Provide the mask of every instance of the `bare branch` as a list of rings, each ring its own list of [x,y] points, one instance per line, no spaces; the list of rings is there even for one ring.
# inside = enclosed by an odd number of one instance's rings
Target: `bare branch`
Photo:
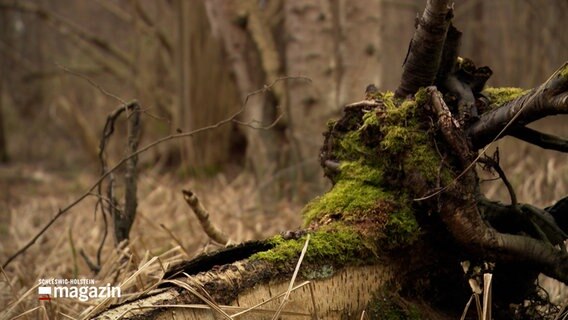
[[[526,127],[519,127],[511,130],[508,134],[509,135],[529,143],[540,147],[544,149],[548,149],[563,152],[568,152],[568,140],[562,138],[557,136],[548,134]]]
[[[113,94],[105,89],[100,85],[90,78],[81,73],[75,71],[59,63],[55,63],[59,68],[70,74],[78,77],[85,80],[94,87],[96,88],[103,94],[114,99],[120,103],[125,105],[127,104],[124,100],[117,96],[118,95]]]
[[[157,38],[159,42],[166,52],[170,61],[173,57],[173,47],[170,40],[164,32],[159,28],[155,24],[147,15],[141,16],[142,24],[129,13],[125,11],[118,5],[114,1],[102,0],[95,1],[102,7],[120,19],[127,23],[135,24],[141,28],[146,34],[153,35]],[[135,7],[138,13],[139,4],[137,0],[135,3]]]
[[[546,81],[542,85],[494,110],[484,113],[477,122],[474,123],[466,130],[475,148],[481,148],[489,143],[498,139],[507,134],[509,129],[514,130],[519,127],[523,126],[542,118],[553,115],[564,114],[568,114],[568,62],[566,62]]]
[[[114,229],[117,244],[129,238],[129,233],[136,215],[137,203],[137,182],[138,170],[137,166],[138,160],[138,156],[132,156],[126,163],[126,171],[124,175],[125,193],[125,198],[124,210],[119,212],[120,214],[114,216]],[[141,128],[140,117],[140,107],[136,102],[128,119],[128,153],[135,153],[138,147]]]

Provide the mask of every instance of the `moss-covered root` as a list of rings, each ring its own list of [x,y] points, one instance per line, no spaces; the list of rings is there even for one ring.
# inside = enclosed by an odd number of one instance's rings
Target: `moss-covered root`
[[[362,106],[358,108],[348,107],[341,119],[329,123],[322,152],[322,162],[331,161],[339,164],[338,169],[327,173],[334,185],[330,191],[310,202],[303,210],[304,223],[306,227],[317,226],[335,221],[341,221],[347,224],[373,224],[374,229],[384,235],[384,248],[391,249],[412,244],[420,230],[414,215],[414,205],[412,199],[423,195],[414,195],[409,185],[416,182],[424,185],[424,189],[432,189],[441,184],[449,183],[453,178],[453,174],[446,166],[442,166],[442,159],[436,147],[435,139],[421,105],[427,98],[424,90],[419,90],[414,100],[399,101],[394,98],[392,93],[377,93],[375,99],[377,106],[371,109]]]

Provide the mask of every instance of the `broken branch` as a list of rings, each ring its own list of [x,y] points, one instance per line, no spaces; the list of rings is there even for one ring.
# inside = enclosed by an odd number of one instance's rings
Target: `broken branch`
[[[201,225],[206,234],[213,240],[221,244],[226,245],[229,241],[228,236],[224,233],[211,222],[209,213],[202,205],[197,197],[192,191],[188,190],[182,190],[183,195],[186,202],[190,207],[198,218]]]

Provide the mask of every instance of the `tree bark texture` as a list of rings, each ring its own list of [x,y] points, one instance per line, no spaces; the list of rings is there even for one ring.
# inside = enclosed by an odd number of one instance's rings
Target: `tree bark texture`
[[[282,317],[286,319],[309,319],[310,315],[317,314],[319,319],[359,318],[374,290],[379,289],[393,277],[393,270],[379,266],[363,266],[341,269],[333,277],[314,281],[292,292],[290,298],[283,310]],[[269,277],[279,277],[271,267],[245,262],[239,262],[224,266],[222,271],[201,273],[187,280],[189,285],[197,290],[204,287],[216,303],[222,306],[233,306],[221,308],[231,314],[254,306],[277,296],[280,297],[236,318],[256,320],[271,318],[281,302],[281,294],[286,292],[289,282],[285,279],[266,281]],[[172,306],[181,304],[194,305],[204,305],[203,301],[190,292],[178,287],[154,290],[148,296],[127,304],[112,308],[93,318],[103,320],[117,319],[122,315],[122,319],[188,319],[218,319],[220,314],[207,308],[177,308]]]
[[[449,25],[454,12],[449,6],[450,2],[447,0],[428,0],[425,10],[418,22],[417,29],[411,41],[405,62],[403,68],[402,80],[395,93],[397,97],[404,98],[415,93],[420,87],[424,87],[432,85],[437,75],[441,60],[443,47]]]

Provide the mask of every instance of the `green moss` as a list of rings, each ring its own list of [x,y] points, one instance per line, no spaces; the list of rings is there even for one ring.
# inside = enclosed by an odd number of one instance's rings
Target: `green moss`
[[[440,171],[441,160],[436,151],[430,146],[428,142],[423,142],[421,143],[413,144],[409,153],[404,162],[404,167],[408,169],[412,168],[418,172],[429,183],[433,185],[437,185],[439,180],[440,184],[444,185],[450,183],[453,179],[453,175],[445,166]]]
[[[347,218],[357,215],[361,215],[371,211],[379,200],[389,198],[389,194],[385,192],[379,187],[375,185],[367,183],[361,180],[353,179],[341,179],[334,185],[332,189],[325,194],[313,200],[304,208],[303,213],[304,220],[306,225],[326,215],[338,215],[343,218]]]
[[[426,88],[423,87],[419,89],[415,95],[415,101],[417,105],[423,105],[428,102],[430,101],[430,96],[428,93]]]
[[[373,252],[368,248],[361,235],[346,227],[334,226],[334,230],[322,230],[311,234],[310,241],[304,259],[305,262],[312,262],[316,263],[328,260],[340,264],[364,261],[372,257],[368,254],[364,256],[363,252]],[[275,263],[283,263],[296,260],[299,256],[305,243],[307,235],[297,239],[285,240],[280,236],[276,236],[271,241],[276,245],[273,249],[255,254],[249,259],[256,260],[262,260]]]
[[[385,135],[383,139],[380,144],[383,150],[392,153],[399,153],[407,149],[413,140],[413,136],[412,129],[407,127],[393,125],[386,127],[383,131]]]
[[[420,229],[411,204],[416,195],[406,189],[411,182],[406,179],[416,179],[427,184],[433,188],[439,184],[450,183],[454,174],[446,168],[440,169],[441,159],[434,146],[433,137],[424,123],[423,103],[429,99],[426,89],[422,89],[416,94],[415,100],[395,101],[393,92],[379,93],[378,98],[383,103],[374,110],[362,112],[356,109],[348,109],[343,119],[330,125],[326,147],[333,160],[340,162],[340,173],[333,176],[334,186],[330,191],[310,202],[303,210],[304,225],[314,224],[319,225],[339,220],[349,223],[355,223],[371,221],[376,232],[382,232],[386,238],[380,243],[390,249],[406,246],[414,242],[420,234]],[[335,126],[341,124],[336,130]]]
[[[489,98],[491,104],[490,108],[497,108],[502,106],[508,102],[513,100],[527,93],[529,91],[520,88],[510,87],[501,87],[497,88],[489,87],[482,92]]]
[[[564,64],[560,70],[559,69],[559,73],[560,77],[567,78],[568,78],[568,64]]]
[[[364,161],[361,160],[357,161],[344,161],[340,166],[340,180],[357,180],[377,186],[379,186],[383,181],[383,174],[382,170],[378,167],[374,167],[367,165]]]
[[[328,130],[330,130],[336,125],[337,121],[338,120],[332,119],[331,119],[327,121],[326,125]]]
[[[361,143],[359,131],[352,131],[347,133],[340,139],[339,144],[341,148],[336,152],[339,159],[342,160],[350,160],[357,159],[361,157],[370,156],[372,153],[372,151]]]
[[[379,120],[376,113],[374,112],[368,112],[363,115],[363,126],[360,128],[363,129],[368,126],[379,126]]]
[[[384,120],[387,125],[415,125],[417,121],[413,121],[409,124],[409,120],[415,120],[416,116],[417,106],[416,102],[412,100],[405,100],[400,106],[396,106],[393,104],[386,104],[387,108],[387,111],[384,116]]]
[[[386,121],[381,130],[385,134],[380,144],[383,151],[387,152],[391,157],[402,159],[394,162],[403,163],[404,170],[409,171],[419,172],[428,182],[433,184],[437,182],[441,160],[439,155],[433,146],[432,138],[425,130],[420,128],[420,122],[418,121],[419,105],[416,101],[406,100],[400,107],[390,111],[385,115]],[[451,180],[451,176],[447,170],[443,170],[441,182]],[[425,90],[421,89],[418,93],[425,94]]]
[[[389,249],[393,249],[399,247],[403,247],[412,244],[418,237],[420,229],[410,205],[408,204],[404,204],[401,209],[391,213],[389,216],[389,220],[385,226],[386,244]]]

